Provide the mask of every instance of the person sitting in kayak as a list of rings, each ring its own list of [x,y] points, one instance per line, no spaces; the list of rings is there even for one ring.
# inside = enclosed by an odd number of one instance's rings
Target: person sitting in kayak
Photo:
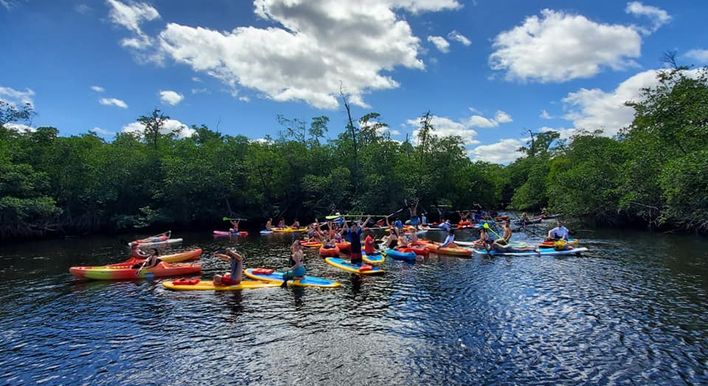
[[[421,225],[424,226],[428,226],[428,220],[425,212],[422,212],[421,215]]]
[[[297,229],[300,228],[300,224],[297,218],[295,218],[293,224],[292,223],[291,228]]]
[[[270,231],[272,231],[273,226],[272,225],[272,218],[268,218],[268,219],[265,225],[265,230]]]
[[[557,220],[557,226],[549,231],[547,236],[547,240],[565,240],[567,241],[569,233],[569,230],[562,224],[561,220]]]
[[[446,238],[443,242],[443,243],[438,246],[441,248],[457,248],[458,246],[454,242],[455,235],[454,233],[454,229],[450,229]]]
[[[137,243],[131,243],[131,252],[130,256],[136,258],[140,259],[144,259],[149,258],[150,254],[140,249],[140,245]]]
[[[138,265],[138,272],[142,271],[143,269],[147,269],[152,268],[158,265],[161,261],[159,258],[159,252],[157,249],[153,248],[150,253],[142,263]]]
[[[386,239],[385,242],[386,247],[390,249],[394,249],[398,247],[398,241],[399,243],[397,231],[394,226],[390,226],[388,230],[387,231],[389,234]]]
[[[215,256],[222,260],[230,263],[230,272],[223,275],[218,274],[214,276],[213,281],[214,285],[229,286],[238,284],[242,281],[243,269],[243,257],[234,250],[228,249],[223,253],[216,253]]]
[[[300,244],[300,240],[296,239],[293,243],[291,247],[292,253],[290,259],[292,265],[288,271],[284,273],[283,278],[283,282],[280,287],[287,287],[287,280],[298,280],[303,279],[306,273],[306,269],[304,265],[304,255]]]
[[[228,230],[230,231],[231,235],[238,235],[239,231],[239,228],[240,220],[235,220],[231,219],[230,222],[232,227]]]
[[[285,219],[281,217],[278,223],[278,224],[277,228],[281,228],[282,229],[286,227],[285,220]]]
[[[440,225],[438,226],[439,228],[444,230],[447,232],[448,232],[452,229],[451,226],[449,219],[444,219]]]

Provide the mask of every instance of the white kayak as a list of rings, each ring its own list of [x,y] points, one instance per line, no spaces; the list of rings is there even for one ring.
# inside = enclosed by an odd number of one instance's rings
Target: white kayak
[[[144,242],[140,242],[138,243],[139,247],[145,247],[160,246],[174,244],[183,242],[183,238],[178,238],[174,239],[170,239],[158,241]],[[128,246],[132,246],[133,242],[129,243],[128,242]]]

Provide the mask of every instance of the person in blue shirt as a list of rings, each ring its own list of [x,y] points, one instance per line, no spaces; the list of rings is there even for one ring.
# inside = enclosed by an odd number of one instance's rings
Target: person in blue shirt
[[[424,211],[421,215],[421,225],[426,226],[428,225],[428,220],[425,212]]]
[[[441,229],[446,230],[444,231],[448,232],[452,229],[451,226],[449,219],[445,219],[438,227]]]
[[[568,240],[569,232],[569,230],[564,226],[560,220],[557,221],[557,226],[549,231],[547,237],[548,240]]]
[[[440,244],[440,247],[443,248],[447,247],[448,248],[453,248],[458,246],[454,243],[455,234],[454,236],[454,229],[450,229],[446,238],[442,244]]]

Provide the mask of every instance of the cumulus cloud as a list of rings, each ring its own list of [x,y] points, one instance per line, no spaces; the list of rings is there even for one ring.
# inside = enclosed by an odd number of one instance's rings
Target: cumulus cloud
[[[496,36],[493,43],[494,52],[489,57],[490,66],[495,70],[504,71],[507,80],[550,82],[563,82],[578,78],[585,78],[593,76],[606,67],[616,70],[636,65],[632,59],[640,56],[642,37],[632,26],[614,25],[596,23],[581,15],[574,15],[559,11],[543,9],[540,16],[531,16],[525,19],[523,24]]]
[[[649,70],[637,74],[620,83],[614,90],[606,92],[600,89],[583,89],[570,93],[562,100],[569,112],[563,117],[572,121],[576,128],[592,131],[600,129],[608,136],[613,136],[622,128],[627,126],[633,120],[634,110],[624,103],[628,101],[637,101],[641,96],[641,89],[656,85],[658,82],[656,78],[658,70]]]
[[[89,88],[95,92],[102,93],[106,90],[103,87],[95,85],[94,85]]]
[[[646,17],[651,21],[651,26],[649,29],[639,28],[642,33],[647,34],[654,32],[671,20],[671,16],[664,10],[658,7],[645,5],[638,1],[628,2],[626,7],[625,12],[637,17]]]
[[[11,105],[22,105],[26,104],[33,105],[33,97],[35,96],[35,92],[27,87],[25,91],[17,90],[13,88],[0,86],[0,99]]]
[[[14,130],[20,133],[26,133],[35,132],[36,128],[24,124],[16,123],[7,123],[3,126],[8,129]]]
[[[319,108],[336,108],[339,104],[337,96],[341,88],[348,94],[353,105],[366,106],[363,96],[371,91],[396,88],[400,85],[387,73],[397,66],[414,69],[424,69],[424,63],[418,58],[420,39],[413,34],[410,25],[395,12],[399,10],[415,13],[460,8],[460,4],[454,0],[401,0],[344,2],[337,0],[310,1],[272,0],[254,0],[255,14],[266,22],[274,24],[266,28],[238,27],[229,32],[169,23],[159,36],[160,47],[163,53],[177,62],[189,65],[194,71],[216,77],[231,88],[242,87],[250,88],[275,101],[302,101]]]
[[[471,41],[465,36],[455,30],[453,30],[447,35],[448,39],[459,42],[465,46],[467,46],[471,45]]]
[[[445,53],[449,52],[449,46],[450,46],[449,42],[442,37],[438,36],[428,36],[426,41],[433,43],[438,50],[444,53]]]
[[[519,139],[502,139],[499,141],[492,144],[478,146],[469,151],[470,158],[475,161],[483,161],[492,163],[507,164],[519,158],[525,154],[517,149],[525,144]]]
[[[115,106],[121,108],[126,109],[128,106],[123,100],[115,98],[102,98],[98,100],[101,105],[111,106]]]
[[[157,63],[162,63],[162,57],[161,52],[154,50],[155,39],[144,32],[141,27],[142,22],[151,21],[160,18],[158,11],[148,3],[138,2],[133,2],[125,3],[118,0],[105,0],[109,6],[109,17],[111,22],[126,29],[131,32],[131,37],[122,39],[120,43],[124,47],[132,49],[137,59],[144,62],[151,61]]]
[[[430,122],[434,129],[432,134],[439,137],[454,136],[460,136],[465,145],[471,145],[479,143],[476,139],[477,133],[472,127],[465,123],[456,121],[449,118],[433,115]],[[420,118],[406,120],[407,125],[415,128],[413,132],[413,140],[416,144],[420,128]]]
[[[165,121],[161,131],[162,134],[167,134],[175,132],[178,137],[183,138],[190,137],[197,132],[183,123],[177,120],[173,119],[169,119]],[[135,134],[142,135],[146,127],[141,123],[136,121],[126,125],[123,127],[122,132]]]
[[[183,95],[171,90],[162,90],[158,93],[160,94],[160,98],[162,103],[167,104],[174,106],[178,104],[184,99]]]
[[[539,116],[540,118],[548,120],[553,119],[553,116],[544,109],[543,109],[540,114]]]
[[[701,64],[708,63],[708,49],[693,49],[689,51],[683,56],[695,60]]]
[[[499,124],[508,123],[513,121],[511,116],[507,113],[500,110],[495,113],[495,116],[492,118],[488,118],[478,114],[474,114],[465,120],[466,124],[471,127],[484,128],[490,128],[499,126]],[[470,110],[474,112],[479,112],[476,110],[472,109]]]

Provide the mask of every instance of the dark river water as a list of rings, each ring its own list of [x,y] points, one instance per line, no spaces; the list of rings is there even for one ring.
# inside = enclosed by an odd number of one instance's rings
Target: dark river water
[[[453,258],[432,256],[415,264],[387,261],[385,276],[357,278],[327,265],[312,251],[307,256],[308,274],[340,280],[343,286],[337,289],[297,288],[272,288],[234,292],[171,292],[156,282],[91,282],[74,280],[67,271],[70,266],[104,264],[123,260],[129,251],[115,237],[36,242],[0,247],[0,384],[319,384],[336,385],[391,384],[702,384],[708,383],[708,239],[697,237],[621,231],[609,232],[589,231],[577,235],[590,252],[580,257]],[[246,266],[285,267],[290,236],[257,236],[235,241],[212,238],[209,231],[175,235],[186,240],[176,248],[203,247],[204,278],[229,268],[210,254],[219,247],[234,245],[246,254]]]

